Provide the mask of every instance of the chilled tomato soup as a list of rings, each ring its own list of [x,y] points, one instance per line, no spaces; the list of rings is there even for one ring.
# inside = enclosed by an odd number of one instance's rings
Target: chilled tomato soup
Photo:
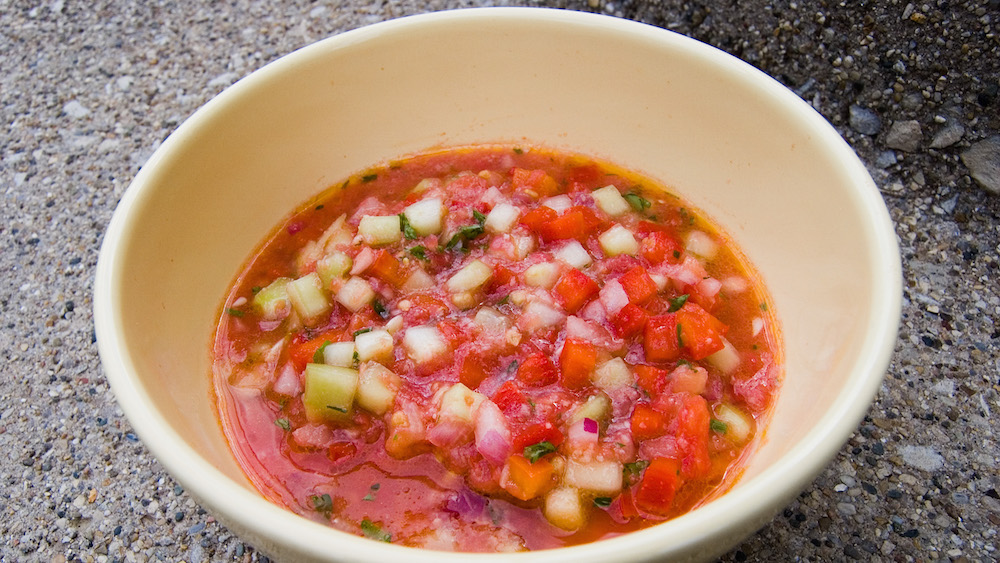
[[[265,497],[307,518],[375,540],[434,549],[487,552],[543,549],[589,542],[648,527],[690,511],[730,488],[761,436],[782,377],[780,335],[764,287],[733,241],[689,205],[648,179],[582,156],[535,148],[488,146],[443,150],[410,157],[360,173],[329,189],[280,224],[240,271],[222,307],[213,346],[214,386],[222,428],[245,474]]]

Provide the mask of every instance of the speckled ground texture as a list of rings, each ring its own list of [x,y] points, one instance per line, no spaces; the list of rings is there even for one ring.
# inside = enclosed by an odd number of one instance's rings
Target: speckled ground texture
[[[102,234],[120,197],[143,162],[178,124],[223,88],[275,58],[329,35],[389,18],[487,2],[384,0],[368,5],[357,1],[97,2],[52,1],[41,3],[0,0],[0,139],[0,272],[0,356],[0,561],[259,561],[267,559],[218,523],[173,482],[139,442],[117,406],[99,363],[92,325],[92,282]],[[1000,67],[1000,3],[994,0],[848,2],[729,0],[716,4],[667,1],[554,0],[540,5],[597,12],[639,20],[695,37],[742,58],[780,80],[827,117],[857,151],[873,175],[896,225],[904,267],[904,305],[900,336],[887,377],[867,418],[826,470],[772,522],[725,557],[724,561],[987,561],[999,558],[1000,489],[997,417],[1000,413]]]

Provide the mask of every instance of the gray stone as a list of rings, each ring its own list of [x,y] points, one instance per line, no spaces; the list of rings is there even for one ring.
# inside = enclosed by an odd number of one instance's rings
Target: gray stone
[[[922,131],[919,122],[912,120],[906,121],[897,121],[893,123],[886,135],[884,141],[887,147],[908,152],[916,152],[920,147],[922,140]]]
[[[934,136],[929,146],[936,149],[946,148],[951,146],[961,140],[965,133],[965,127],[956,121],[948,121]]]
[[[961,155],[961,160],[969,170],[970,175],[984,188],[995,194],[1000,194],[1000,134],[976,143]]]
[[[882,126],[881,121],[876,113],[868,109],[853,104],[849,109],[849,120],[851,128],[862,134],[872,136],[877,135]]]

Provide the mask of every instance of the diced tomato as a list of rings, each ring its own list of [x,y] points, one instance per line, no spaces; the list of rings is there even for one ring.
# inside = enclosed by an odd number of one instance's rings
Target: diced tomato
[[[561,215],[545,223],[539,227],[539,234],[544,241],[564,240],[569,239],[584,240],[590,233],[592,228],[590,222],[585,214],[581,209],[585,208],[574,207],[567,210]]]
[[[633,303],[629,303],[623,307],[611,317],[610,322],[613,330],[618,337],[623,338],[627,338],[643,332],[650,316],[643,309]]]
[[[724,348],[723,336],[728,330],[727,326],[696,304],[688,302],[676,313],[676,320],[679,330],[677,336],[680,342],[694,360],[700,360]]]
[[[404,283],[406,279],[405,272],[403,272],[399,261],[391,253],[384,249],[380,249],[376,253],[373,263],[369,267],[368,271],[372,274],[393,286],[398,287]]]
[[[526,447],[545,441],[549,442],[554,446],[558,446],[563,442],[564,437],[561,431],[550,421],[535,421],[513,430],[512,447],[515,452],[520,452]]]
[[[512,188],[516,191],[531,190],[541,197],[551,196],[559,192],[559,187],[555,180],[543,170],[530,170],[518,168],[514,168],[511,172],[511,182]]]
[[[559,357],[559,364],[563,386],[570,389],[575,389],[583,387],[589,384],[591,375],[596,367],[597,355],[596,347],[592,343],[578,339],[566,339]]]
[[[683,248],[680,242],[667,233],[660,231],[650,233],[641,239],[640,246],[641,255],[652,264],[659,264],[664,262],[674,264],[679,262],[683,253]]]
[[[619,496],[615,500],[612,506],[617,506],[617,511],[620,518],[627,521],[639,516],[634,497],[630,488],[625,488]]]
[[[520,223],[526,226],[533,232],[538,233],[544,225],[558,217],[558,213],[552,208],[545,206],[538,206],[521,216]]]
[[[681,356],[681,348],[678,333],[676,314],[669,313],[662,315],[649,317],[644,330],[644,349],[646,359],[650,361],[673,361]]]
[[[653,397],[659,395],[666,388],[668,375],[670,371],[652,366],[639,364],[634,366],[633,370],[636,375],[637,381],[640,387]]]
[[[318,349],[326,343],[339,342],[343,337],[345,331],[337,329],[325,332],[318,335],[308,340],[294,341],[289,346],[289,358],[297,370],[301,372],[305,368],[306,364],[314,362],[314,357]]]
[[[638,222],[634,228],[634,231],[638,237],[642,237],[644,238],[655,232],[661,232],[673,235],[673,230],[667,225],[646,220],[643,220]]]
[[[559,373],[551,359],[542,353],[537,352],[529,355],[522,361],[518,367],[516,375],[516,379],[527,386],[539,387],[551,384],[557,382],[559,378]]]
[[[657,286],[644,268],[640,266],[636,266],[618,278],[619,283],[620,283],[628,296],[631,303],[641,305],[653,296],[657,294],[658,290]]]
[[[677,460],[666,458],[656,458],[651,460],[644,472],[635,496],[635,502],[638,508],[646,512],[659,515],[665,515],[669,514],[674,498],[683,481],[681,474],[680,464]]]
[[[452,311],[449,304],[440,298],[431,294],[422,292],[420,293],[413,293],[405,299],[411,304],[403,314],[406,326],[412,326],[425,324],[429,321],[443,317]]]
[[[490,373],[494,358],[488,357],[484,352],[476,350],[471,350],[466,352],[462,358],[458,361],[459,371],[459,381],[467,387],[473,390],[477,388],[480,384]]]
[[[537,460],[533,463],[520,454],[514,454],[509,457],[506,464],[505,479],[503,486],[506,491],[516,498],[525,501],[535,498],[548,491],[554,485],[555,467],[550,461],[543,459]]]
[[[493,272],[488,283],[488,291],[491,292],[505,285],[515,278],[516,274],[502,263],[499,263],[491,265]]]
[[[593,297],[599,292],[600,288],[597,282],[584,273],[574,268],[568,268],[559,279],[554,287],[554,292],[564,309],[569,313],[575,313]]]
[[[512,380],[508,380],[501,385],[495,392],[492,398],[493,402],[497,405],[504,414],[508,416],[520,410],[523,405],[527,404],[527,398],[516,382]]]
[[[708,445],[710,426],[710,415],[706,399],[699,395],[688,395],[685,399],[682,407],[678,415],[677,440],[678,448],[682,454],[681,472],[684,477],[689,479],[703,477],[707,475],[711,467],[708,451]]]
[[[328,457],[332,462],[336,463],[351,457],[357,453],[357,448],[354,443],[345,441],[331,443],[328,449]]]
[[[670,421],[668,417],[652,408],[651,406],[645,403],[636,403],[630,419],[631,431],[634,439],[638,441],[655,438],[659,437],[666,433],[668,425]]]

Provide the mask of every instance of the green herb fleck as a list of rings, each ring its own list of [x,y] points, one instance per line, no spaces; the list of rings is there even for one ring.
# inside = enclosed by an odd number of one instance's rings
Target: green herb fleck
[[[516,370],[518,366],[518,362],[517,360],[513,360],[508,366],[506,371],[508,372],[506,373],[512,373]]]
[[[474,219],[475,219],[479,226],[484,226],[486,219],[486,215],[475,209],[472,210]]]
[[[623,473],[626,479],[636,479],[640,478],[644,470],[648,466],[649,462],[645,460],[637,460],[637,461],[623,464]]]
[[[508,303],[510,299],[510,294],[506,294],[503,298],[499,300],[497,304],[499,305],[503,305]]]
[[[367,518],[364,518],[361,523],[361,530],[364,536],[370,539],[386,542],[391,542],[391,534],[386,532],[378,525]]]
[[[251,289],[252,294],[256,295],[258,293],[263,289],[261,286],[253,286]]]
[[[679,259],[680,258],[682,253],[678,250],[674,250],[673,253],[673,255],[675,259]]]
[[[760,310],[766,312],[768,309],[768,307],[766,303],[762,302],[759,305]]]
[[[384,319],[388,319],[389,315],[389,311],[385,307],[379,300],[376,299],[372,301],[372,306],[374,310],[380,317]]]
[[[608,508],[612,502],[612,498],[608,497],[596,497],[593,499],[593,503],[596,507],[603,508]]]
[[[322,204],[320,204],[315,207],[315,210],[319,211],[320,210],[322,210],[325,206]]]
[[[313,363],[324,363],[324,349],[332,343],[329,341],[324,341],[322,345],[319,346],[313,355]]]
[[[631,192],[623,195],[624,198],[635,211],[641,212],[643,211],[651,206],[651,202],[636,193]]]
[[[682,326],[681,324],[677,324],[677,338],[678,346],[682,348],[684,347],[684,343],[682,335]]]
[[[375,180],[378,178],[378,174],[372,173],[374,174],[369,174],[362,176],[362,182],[367,183]]]
[[[418,245],[409,249],[408,252],[415,257],[423,261],[429,261],[426,252],[426,248],[422,245]]]
[[[232,308],[227,308],[226,311],[228,315],[239,318],[244,316],[244,311],[238,309]]]
[[[484,224],[487,217],[477,210],[473,210],[473,216],[477,224],[462,226],[445,245],[446,250],[451,250],[457,247],[464,251],[469,249],[467,244],[481,235],[485,232]]]
[[[289,431],[291,427],[289,421],[285,418],[280,418],[275,420],[275,424],[284,430]]]
[[[546,455],[555,452],[556,450],[555,446],[550,441],[544,441],[524,447],[523,455],[532,463],[534,463]]]
[[[710,419],[710,429],[714,432],[721,434],[725,434],[727,432],[728,426],[725,422],[715,419]]]
[[[331,517],[333,508],[332,500],[329,494],[324,494],[320,496],[314,495],[310,496],[310,500],[312,503],[314,509],[328,519]]]
[[[675,312],[681,309],[688,300],[690,296],[689,294],[684,294],[677,297],[668,299],[670,304],[668,312]]]
[[[358,335],[363,334],[369,332],[373,330],[371,327],[366,327],[358,330],[352,333],[352,338],[356,338]]]
[[[374,483],[370,488],[369,492],[366,496],[361,499],[364,501],[375,501],[375,493],[380,489],[380,483]]]
[[[515,154],[520,155],[524,153],[524,151],[523,149],[519,147],[515,147],[513,150],[513,151]]]
[[[347,408],[330,405],[327,405],[327,408],[344,414],[348,413],[348,409]]]
[[[358,352],[354,351],[352,356],[352,360],[354,367],[357,367],[360,363],[360,357]]]
[[[408,219],[404,213],[400,213],[398,216],[400,221],[402,232],[404,236],[407,240],[415,240],[418,236],[415,230],[410,223]]]

